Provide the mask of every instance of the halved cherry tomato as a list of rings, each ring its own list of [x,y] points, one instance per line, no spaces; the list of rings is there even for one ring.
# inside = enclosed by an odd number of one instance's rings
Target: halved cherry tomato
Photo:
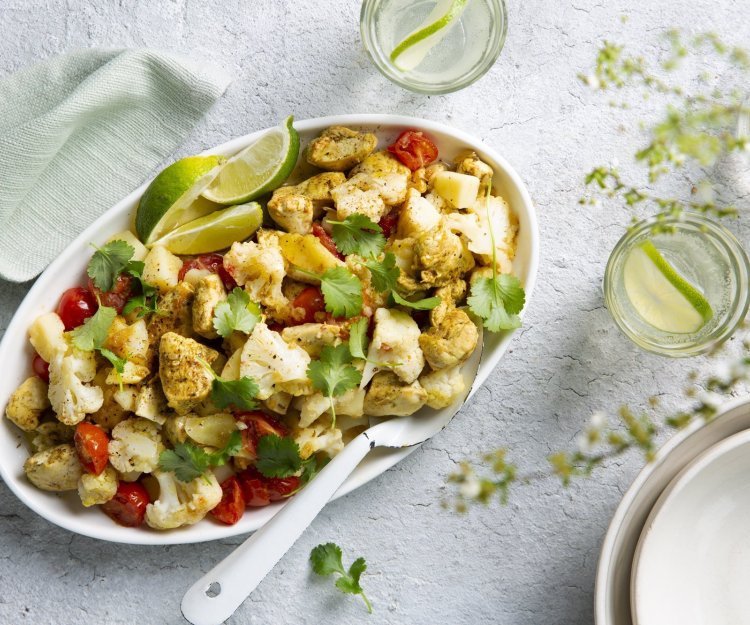
[[[102,291],[95,286],[90,277],[88,280],[88,289],[96,299],[97,295],[101,305],[114,308],[120,313],[129,299],[131,298],[133,289],[133,277],[129,275],[119,275],[110,291]]]
[[[410,129],[402,132],[394,143],[387,148],[400,162],[413,171],[426,166],[435,161],[438,156],[438,149],[432,140],[422,132]]]
[[[82,287],[75,287],[65,291],[62,296],[58,305],[57,312],[63,323],[67,332],[82,325],[86,319],[94,315],[98,308],[98,304],[93,294],[88,290]]]
[[[112,499],[101,506],[103,511],[107,515],[120,525],[127,527],[139,527],[143,522],[147,506],[150,501],[148,493],[144,487],[138,482],[126,482],[120,481],[115,495]]]
[[[182,281],[188,271],[192,269],[205,270],[215,273],[220,277],[227,291],[231,291],[237,284],[230,272],[225,268],[222,254],[206,254],[185,260],[181,269],[178,275],[179,280]]]
[[[79,460],[81,464],[88,473],[98,475],[106,468],[108,461],[108,448],[109,438],[103,429],[94,424],[83,421],[77,425],[74,435],[74,441]]]
[[[325,303],[320,288],[311,286],[304,289],[293,299],[292,306],[296,308],[302,308],[305,312],[304,317],[297,322],[300,324],[316,322],[316,313],[325,312]]]
[[[261,507],[267,505],[271,502],[270,494],[266,478],[258,471],[253,466],[237,474],[237,476],[246,505],[252,507]]]
[[[49,383],[49,364],[36,352],[32,361],[32,368],[34,372],[39,378],[48,383]]]
[[[235,525],[243,515],[245,508],[245,501],[240,484],[236,476],[231,476],[222,482],[221,486],[223,493],[220,503],[209,512],[218,520],[228,525]]]
[[[335,256],[341,260],[344,260],[344,256],[339,251],[331,235],[318,223],[313,223],[312,228],[312,234],[317,237],[324,247]]]
[[[292,476],[284,478],[266,478],[270,501],[278,501],[292,495],[300,486],[300,478],[296,476]]]
[[[381,227],[382,231],[384,237],[389,238],[395,231],[398,223],[399,215],[398,210],[393,210],[382,217],[379,221],[379,226]]]
[[[236,413],[235,418],[245,424],[247,427],[241,431],[243,445],[246,451],[254,458],[257,453],[257,445],[260,438],[264,436],[273,434],[284,438],[288,433],[287,428],[272,417],[260,411],[253,411],[251,412]]]

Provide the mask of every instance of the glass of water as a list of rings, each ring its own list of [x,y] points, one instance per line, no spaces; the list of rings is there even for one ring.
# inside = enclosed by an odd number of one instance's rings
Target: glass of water
[[[379,71],[396,84],[413,91],[426,94],[444,94],[461,89],[475,82],[491,68],[502,50],[507,30],[507,13],[504,0],[363,0],[360,23],[363,44]]]

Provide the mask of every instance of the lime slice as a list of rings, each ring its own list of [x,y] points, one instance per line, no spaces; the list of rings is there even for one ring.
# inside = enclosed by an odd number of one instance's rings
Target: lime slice
[[[404,38],[391,52],[390,59],[399,70],[406,72],[415,69],[424,59],[433,47],[439,43],[450,32],[450,26],[456,22],[469,0],[440,0],[422,25]]]
[[[174,228],[215,210],[216,205],[199,198],[202,191],[219,172],[219,166],[225,159],[220,156],[194,156],[181,159],[172,164],[159,173],[146,190],[141,198],[135,217],[135,229],[142,242],[150,244]]]
[[[178,227],[154,243],[165,246],[173,254],[189,255],[209,253],[227,248],[237,241],[242,241],[248,238],[260,227],[263,217],[261,206],[255,202],[239,205],[219,210]]]
[[[228,160],[210,186],[203,191],[203,197],[220,204],[238,204],[254,199],[279,187],[290,175],[296,164],[299,153],[299,137],[293,126],[293,117],[289,116],[284,123],[268,132],[238,154]]]
[[[650,240],[646,240],[631,251],[626,259],[624,267],[624,280],[625,290],[633,306],[647,323],[662,331],[678,334],[688,334],[696,332],[714,315],[709,303],[703,295],[681,275],[676,270],[661,254]]]

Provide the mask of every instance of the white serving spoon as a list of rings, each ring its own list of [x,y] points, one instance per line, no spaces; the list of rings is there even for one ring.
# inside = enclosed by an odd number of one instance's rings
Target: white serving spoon
[[[375,447],[404,447],[418,445],[444,429],[474,390],[472,385],[451,406],[439,410],[424,408],[410,417],[394,418],[373,425],[346,445],[344,449],[330,461],[308,485],[287,502],[277,514],[189,589],[181,602],[182,615],[193,625],[219,625],[229,618],[297,540],[364,457]],[[475,380],[481,359],[482,333],[480,326],[479,346],[460,369],[465,380]]]

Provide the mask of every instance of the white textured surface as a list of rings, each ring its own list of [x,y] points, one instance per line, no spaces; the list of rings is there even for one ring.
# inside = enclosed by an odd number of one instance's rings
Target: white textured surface
[[[507,48],[486,78],[463,92],[441,97],[419,97],[392,86],[374,70],[359,43],[357,2],[138,0],[118,2],[0,0],[0,74],[9,73],[46,56],[83,46],[155,46],[210,59],[235,74],[235,82],[178,153],[182,156],[276,122],[291,111],[299,118],[346,112],[394,112],[450,122],[494,145],[523,175],[538,206],[543,246],[539,280],[532,306],[508,356],[458,421],[394,469],[350,496],[331,504],[230,622],[234,624],[338,623],[543,625],[592,622],[593,580],[599,545],[610,515],[641,462],[636,455],[625,456],[565,491],[552,479],[516,490],[508,507],[477,508],[464,517],[441,509],[446,477],[460,460],[505,445],[527,470],[543,467],[547,453],[569,447],[592,410],[640,402],[653,393],[667,406],[677,403],[685,373],[703,361],[670,361],[638,351],[619,334],[602,305],[601,278],[608,254],[629,218],[621,206],[579,207],[584,171],[617,155],[627,171],[631,152],[642,143],[635,121],[655,110],[657,99],[625,111],[608,108],[605,97],[592,96],[577,82],[576,73],[590,67],[597,44],[604,38],[625,42],[648,53],[660,49],[659,31],[677,25],[692,31],[704,24],[741,43],[750,33],[745,10],[728,1],[614,2],[529,0],[511,3]],[[141,623],[158,625],[183,623],[178,606],[184,590],[240,540],[181,547],[151,548],[104,544],[67,533],[34,516],[0,484],[0,622],[11,624]],[[343,545],[347,560],[364,555],[370,567],[363,582],[375,606],[369,617],[358,600],[338,594],[330,581],[312,578],[306,558],[313,545],[331,540]],[[4,327],[28,286],[0,283],[0,327]],[[747,243],[748,229],[731,226]]]

